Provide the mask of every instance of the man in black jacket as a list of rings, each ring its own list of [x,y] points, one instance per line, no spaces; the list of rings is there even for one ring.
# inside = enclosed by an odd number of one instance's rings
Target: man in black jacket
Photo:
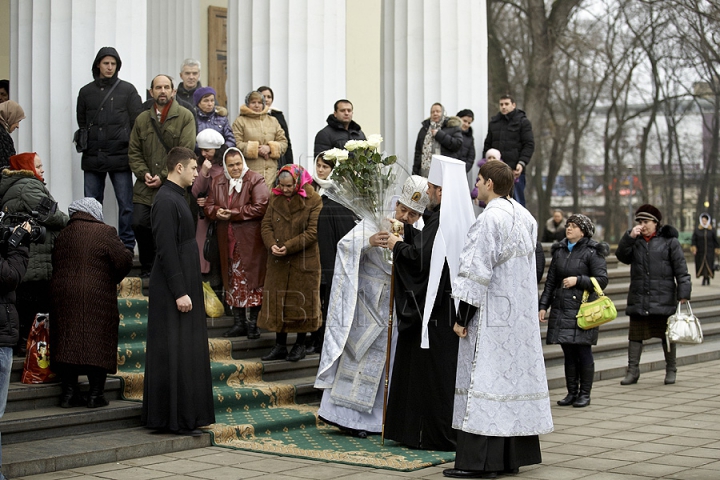
[[[360,125],[353,121],[353,105],[348,99],[342,99],[335,102],[334,107],[334,113],[328,116],[327,121],[328,125],[318,132],[315,138],[314,147],[314,157],[316,157],[321,153],[332,148],[343,148],[348,140],[366,140],[366,136],[362,131]]]
[[[135,237],[132,228],[133,205],[132,200],[133,190],[133,181],[128,162],[128,149],[130,133],[136,118],[142,111],[142,100],[133,85],[117,78],[122,63],[117,51],[112,47],[103,47],[98,52],[92,66],[94,81],[86,85],[80,90],[77,101],[77,123],[82,128],[88,128],[88,138],[87,149],[83,152],[81,165],[84,172],[84,196],[94,198],[103,204],[106,174],[110,176],[118,204],[118,233],[127,249],[134,249]]]
[[[524,193],[526,182],[524,171],[531,158],[534,151],[534,140],[531,123],[528,119],[524,111],[516,108],[516,103],[510,95],[503,95],[500,99],[499,104],[500,112],[491,118],[488,128],[488,132],[484,142],[483,155],[491,148],[498,149],[501,153],[501,159],[513,169],[514,175],[517,180],[514,186],[514,199],[525,206],[525,197]]]
[[[182,62],[180,74],[181,81],[177,88],[176,97],[192,106],[191,112],[195,113],[195,108],[193,100],[193,95],[196,89],[202,86],[199,80],[200,76],[200,71],[201,65],[199,61],[192,58],[187,58]]]

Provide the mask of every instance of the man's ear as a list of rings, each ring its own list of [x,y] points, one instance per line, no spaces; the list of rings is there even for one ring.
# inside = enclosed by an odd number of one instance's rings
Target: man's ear
[[[151,97],[152,99],[152,89],[148,89],[147,91],[148,93]]]
[[[177,89],[174,89],[172,93],[172,97],[175,98],[177,93]]]

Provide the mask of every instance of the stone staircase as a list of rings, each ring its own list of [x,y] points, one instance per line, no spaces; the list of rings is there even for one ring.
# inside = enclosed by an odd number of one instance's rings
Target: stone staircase
[[[15,358],[6,412],[0,421],[3,449],[3,473],[11,478],[164,453],[207,446],[211,444],[209,433],[197,438],[151,433],[140,426],[140,403],[120,400],[120,379],[108,378],[106,393],[111,402],[109,407],[94,409],[81,408],[61,409],[58,405],[60,384],[26,385],[19,383],[23,360]],[[593,348],[596,362],[596,379],[621,378],[626,372],[628,319],[624,314],[629,278],[629,267],[619,264],[613,256],[608,261],[609,285],[605,291],[614,301],[620,315],[615,321],[602,326],[598,345]],[[704,287],[693,279],[692,307],[703,326],[705,341],[702,345],[678,346],[678,383],[683,381],[683,372],[691,364],[720,358],[720,283]],[[281,361],[264,362],[264,380],[294,384],[298,403],[311,403],[319,402],[319,392],[313,388],[314,378],[319,361],[318,355],[311,355],[296,363]],[[260,358],[274,345],[274,333],[263,332],[260,339],[251,341],[244,338],[233,338],[233,358],[261,362]],[[563,356],[559,345],[543,345],[550,389],[564,387]],[[664,358],[659,340],[647,341],[641,364],[641,373],[664,368]],[[219,337],[232,323],[230,316],[207,320],[209,337]],[[542,325],[541,330],[544,343],[546,327]],[[81,378],[83,388],[87,389],[87,382]],[[290,334],[289,343],[295,342]]]

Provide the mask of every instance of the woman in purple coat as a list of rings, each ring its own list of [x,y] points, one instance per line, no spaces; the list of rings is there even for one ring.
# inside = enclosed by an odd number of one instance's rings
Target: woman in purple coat
[[[193,102],[196,107],[196,131],[201,132],[205,129],[209,128],[218,132],[224,137],[226,147],[232,147],[236,146],[235,138],[226,116],[219,115],[216,110],[216,103],[215,105],[216,93],[212,87],[201,87],[196,89],[193,95]]]

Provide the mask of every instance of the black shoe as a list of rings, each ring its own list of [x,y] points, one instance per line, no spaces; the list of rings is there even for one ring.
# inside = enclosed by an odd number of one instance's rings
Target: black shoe
[[[270,353],[265,356],[261,357],[261,360],[265,361],[276,360],[284,360],[288,357],[287,346],[283,345],[276,344],[272,349]]]
[[[109,405],[109,401],[104,397],[104,394],[96,396],[91,395],[88,397],[87,406],[89,408],[95,408],[107,406]]]
[[[306,349],[304,344],[298,345],[300,344],[295,344],[287,356],[286,360],[292,362],[296,362],[306,357]]]
[[[250,340],[259,339],[261,335],[258,327],[257,326],[257,320],[261,309],[260,305],[256,307],[249,307],[247,322],[247,338]]]
[[[82,406],[86,405],[86,401],[81,394],[76,384],[72,385],[72,384],[63,383],[61,386],[62,389],[62,393],[60,397],[60,408],[70,408]]]
[[[198,437],[202,436],[203,432],[199,429],[187,430],[182,429],[177,431],[173,431],[172,433],[179,435],[187,436]]]
[[[497,472],[473,471],[468,471],[457,469],[447,469],[443,470],[444,477],[459,478],[481,478],[492,479],[497,478]]]

